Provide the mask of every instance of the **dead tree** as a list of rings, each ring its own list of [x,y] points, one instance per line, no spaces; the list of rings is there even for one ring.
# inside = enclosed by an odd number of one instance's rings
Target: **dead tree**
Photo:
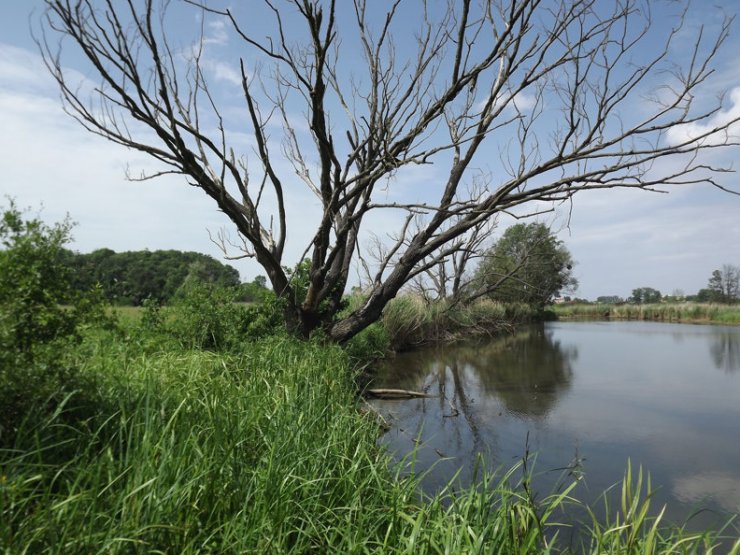
[[[466,247],[460,238],[497,214],[528,207],[535,211],[567,201],[579,191],[618,188],[654,190],[699,182],[721,187],[715,177],[727,168],[709,166],[701,152],[737,144],[721,100],[707,106],[699,89],[713,71],[711,65],[732,23],[727,19],[714,37],[698,32],[691,53],[679,67],[668,55],[684,21],[680,15],[664,37],[653,24],[649,0],[569,0],[395,1],[381,4],[330,0],[265,0],[259,16],[184,0],[169,9],[192,9],[225,23],[242,48],[236,60],[244,106],[244,117],[226,116],[206,78],[205,39],[186,49],[169,34],[165,0],[49,0],[39,42],[48,67],[58,83],[66,109],[88,130],[116,143],[148,154],[163,164],[161,173],[178,174],[206,193],[233,222],[246,256],[254,257],[265,270],[275,292],[285,300],[287,325],[305,337],[320,327],[335,341],[346,341],[379,317],[384,307],[419,270]],[[364,304],[346,317],[336,317],[368,215],[378,210],[396,210],[410,214],[374,274]],[[321,214],[305,249],[309,264],[307,288],[298,295],[283,263],[292,222],[286,216],[286,199],[298,179],[320,200]],[[413,199],[386,197],[409,166],[432,164],[442,177]],[[98,82],[95,89],[79,86],[61,58],[70,44],[81,52]],[[235,130],[253,135],[254,153],[240,152],[229,139]],[[485,188],[466,196],[470,183],[485,177]],[[426,214],[423,227],[409,225],[416,213]],[[280,168],[288,158],[294,172]],[[312,140],[301,139],[300,124]],[[272,136],[281,133],[279,147]]]

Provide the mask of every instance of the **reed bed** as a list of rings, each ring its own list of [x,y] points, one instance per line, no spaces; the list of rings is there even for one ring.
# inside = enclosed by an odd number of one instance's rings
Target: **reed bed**
[[[519,325],[537,320],[541,316],[538,311],[527,305],[512,303],[507,304],[486,300],[480,300],[474,303],[452,306],[444,301],[427,303],[420,297],[413,295],[404,295],[396,298],[385,309],[380,323],[386,331],[390,348],[395,351],[416,348],[427,344],[452,341],[477,335],[493,335],[508,331]]]
[[[740,306],[703,303],[668,303],[658,304],[634,305],[630,304],[616,305],[590,304],[556,305],[551,308],[559,319],[576,319],[599,320],[609,319],[620,320],[638,320],[672,322],[695,323],[740,324]]]

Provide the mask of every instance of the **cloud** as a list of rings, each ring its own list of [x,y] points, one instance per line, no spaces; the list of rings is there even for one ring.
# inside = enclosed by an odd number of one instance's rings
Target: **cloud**
[[[740,87],[735,87],[729,94],[730,105],[724,110],[720,110],[709,119],[677,126],[669,129],[667,133],[667,141],[671,144],[677,144],[703,137],[698,143],[703,146],[720,145],[729,142],[740,142]],[[714,133],[715,129],[727,126],[727,129]]]
[[[228,44],[229,38],[225,21],[221,20],[215,20],[208,22],[207,26],[209,33],[204,36],[203,41],[204,44],[213,44],[222,46]]]
[[[233,85],[241,86],[242,82],[242,78],[240,72],[233,66],[225,62],[212,60],[206,58],[201,61],[203,68],[210,72],[217,81],[225,81]]]
[[[217,210],[215,203],[200,190],[188,185],[184,177],[168,176],[142,183],[131,183],[124,178],[128,166],[133,174],[163,169],[150,157],[109,142],[86,131],[62,110],[55,83],[47,74],[39,56],[27,50],[0,44],[0,157],[3,168],[2,192],[17,199],[19,206],[36,209],[43,205],[42,218],[59,222],[68,213],[78,224],[74,231],[74,248],[85,252],[106,246],[115,250],[168,249],[194,250],[221,257],[221,252],[209,240],[207,230],[233,229],[233,224]],[[286,264],[294,264],[310,239],[318,212],[318,201],[291,177],[292,169],[282,162],[277,169],[285,176],[286,200],[291,229],[286,255]],[[234,263],[247,278],[263,272],[253,260]],[[254,138],[247,134],[230,134],[237,146],[247,148]],[[264,202],[266,211],[270,210],[269,199]]]
[[[673,486],[673,495],[684,503],[696,505],[704,503],[709,499],[714,501],[725,510],[729,512],[740,512],[740,479],[731,475],[714,472],[702,472],[682,477],[675,480]]]
[[[37,90],[48,85],[49,79],[42,65],[38,56],[25,49],[6,44],[0,43],[0,83],[4,83],[4,87],[11,86],[16,89],[26,89]]]

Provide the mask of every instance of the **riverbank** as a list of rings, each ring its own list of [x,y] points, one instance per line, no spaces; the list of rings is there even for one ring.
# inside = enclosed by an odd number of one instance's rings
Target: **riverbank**
[[[506,304],[483,299],[471,304],[450,305],[446,300],[428,303],[416,295],[402,295],[392,300],[386,307],[379,321],[373,324],[350,342],[349,351],[363,358],[382,356],[391,353],[412,350],[436,344],[448,343],[480,336],[492,336],[513,331],[519,326],[541,320],[544,313],[524,304],[512,303]],[[362,297],[356,296],[348,298],[349,310],[356,308],[363,302]]]
[[[674,303],[670,304],[658,304],[636,305],[628,304],[616,305],[594,304],[564,304],[551,306],[550,310],[559,320],[636,320],[683,323],[712,324],[740,325],[740,306],[702,303]]]

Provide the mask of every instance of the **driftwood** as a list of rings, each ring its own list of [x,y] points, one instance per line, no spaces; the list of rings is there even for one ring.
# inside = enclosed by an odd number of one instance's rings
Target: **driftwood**
[[[432,398],[436,396],[420,392],[410,390],[398,389],[366,389],[367,394],[373,397],[384,399],[397,399],[420,398]]]

